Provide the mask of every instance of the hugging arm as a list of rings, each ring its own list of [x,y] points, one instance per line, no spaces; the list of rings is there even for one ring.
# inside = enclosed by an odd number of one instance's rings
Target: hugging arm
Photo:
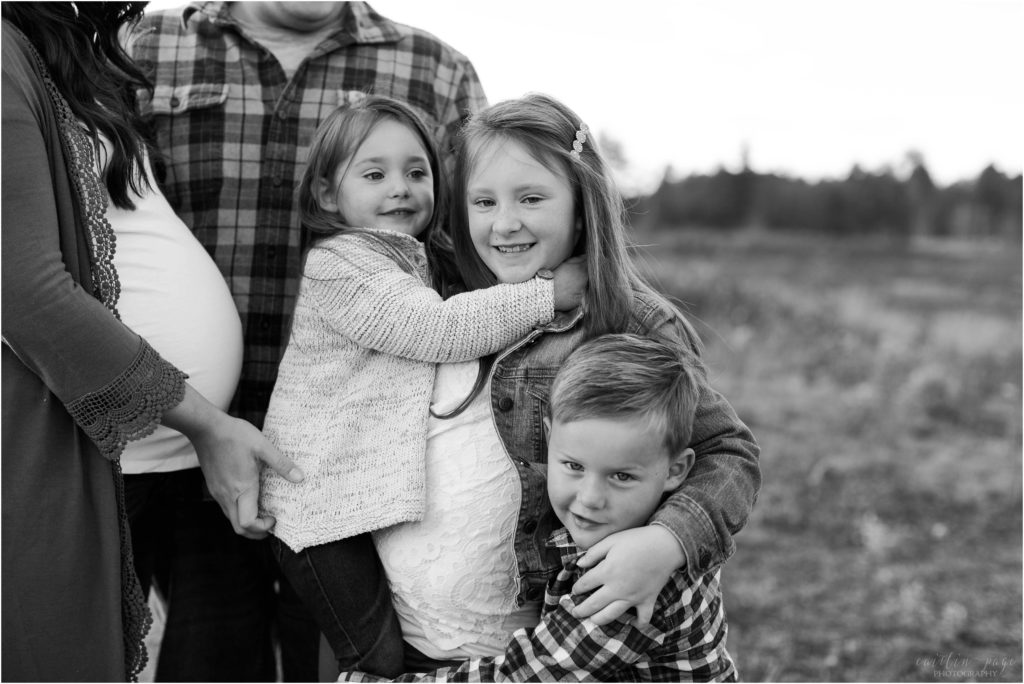
[[[736,551],[733,536],[745,525],[755,503],[761,484],[759,461],[760,450],[749,428],[741,421],[728,401],[707,383],[702,383],[694,422],[690,446],[696,452],[694,465],[681,486],[665,501],[652,518],[652,524],[660,525],[672,533],[684,551],[688,575],[693,581],[724,563]],[[668,341],[686,346],[695,353],[699,353],[699,341],[690,324],[679,316],[659,326],[653,333]]]
[[[303,287],[307,296],[333,328],[362,347],[409,359],[431,362],[468,361],[499,351],[525,335],[536,325],[550,321],[554,314],[554,290],[551,280],[535,279],[522,283],[501,285],[460,294],[445,300],[417,276],[401,270],[392,257],[367,245],[368,239],[354,236],[340,245],[312,249],[307,258]]]

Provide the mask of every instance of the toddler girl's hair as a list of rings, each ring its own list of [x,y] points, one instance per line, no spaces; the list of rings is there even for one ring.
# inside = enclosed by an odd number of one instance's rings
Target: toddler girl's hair
[[[361,230],[361,227],[347,225],[344,217],[335,212],[325,210],[319,203],[317,190],[322,178],[332,185],[346,171],[352,157],[377,125],[382,121],[391,120],[407,126],[416,135],[427,154],[433,180],[434,209],[425,229],[416,237],[427,244],[428,259],[438,247],[434,235],[443,232],[435,229],[442,221],[447,208],[447,189],[436,143],[421,117],[405,103],[390,97],[375,95],[369,95],[356,102],[338,107],[324,119],[313,134],[306,165],[298,190],[300,218],[304,226],[314,233],[328,235],[344,232],[360,233],[383,244],[387,242]],[[400,263],[407,267],[404,258],[399,258]]]
[[[452,242],[464,283],[470,290],[495,285],[496,279],[478,255],[469,232],[465,199],[468,181],[482,150],[488,143],[512,141],[522,145],[534,159],[552,172],[566,177],[573,189],[577,216],[582,220],[583,231],[575,253],[586,253],[589,286],[584,301],[586,313],[583,324],[586,338],[627,329],[634,289],[662,299],[641,277],[629,256],[625,240],[625,212],[622,200],[593,136],[588,136],[578,156],[570,154],[582,119],[561,102],[544,94],[529,94],[520,99],[498,103],[474,115],[463,128],[458,145],[453,183],[453,196],[459,204],[452,217]]]
[[[610,334],[593,339],[577,348],[567,359],[552,384],[550,407],[552,420],[562,423],[588,419],[641,419],[663,435],[665,447],[670,454],[678,454],[689,445],[701,387],[706,381],[706,374],[702,363],[692,352],[661,341],[632,334]]]

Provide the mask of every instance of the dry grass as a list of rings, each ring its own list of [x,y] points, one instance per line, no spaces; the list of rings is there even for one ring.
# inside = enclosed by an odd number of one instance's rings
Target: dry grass
[[[1022,681],[1021,540],[1021,247],[930,243],[895,246],[871,240],[828,241],[806,236],[674,230],[637,236],[640,241],[660,245],[641,257],[666,292],[683,302],[704,338],[713,379],[761,441],[764,486],[752,520],[738,538],[739,551],[722,572],[731,626],[730,643],[746,680],[770,681]]]
[[[672,230],[638,237],[657,246],[643,258],[667,292],[683,302],[705,341],[713,380],[754,430],[762,446],[764,485],[753,517],[738,538],[739,551],[723,570],[732,649],[746,681],[1022,681],[1021,261],[1019,248],[943,242],[896,247],[872,241],[833,242],[792,235]],[[155,654],[160,627],[149,641]]]

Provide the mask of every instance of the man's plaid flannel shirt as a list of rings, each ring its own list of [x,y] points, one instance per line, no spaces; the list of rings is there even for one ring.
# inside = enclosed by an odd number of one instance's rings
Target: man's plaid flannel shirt
[[[470,61],[425,31],[388,21],[363,2],[348,2],[336,33],[324,40],[289,79],[273,54],[248,37],[231,16],[224,3],[212,2],[146,15],[127,48],[155,86],[154,94],[139,90],[139,112],[153,128],[165,171],[159,182],[170,203],[215,260],[226,279],[242,319],[244,334],[243,369],[231,412],[261,427],[284,347],[301,273],[301,257],[310,235],[300,227],[296,194],[315,127],[330,111],[367,93],[388,95],[409,103],[434,131],[443,156],[450,158],[454,135],[468,115],[486,105],[485,95]]]
[[[737,672],[726,647],[727,624],[721,596],[718,570],[706,574],[697,583],[691,583],[684,571],[676,571],[657,599],[651,624],[640,626],[620,619],[599,627],[590,620],[573,617],[572,609],[586,597],[570,595],[571,587],[582,574],[576,567],[576,560],[580,555],[564,527],[553,533],[549,543],[559,548],[564,567],[548,584],[540,623],[536,628],[516,630],[503,656],[470,659],[456,668],[443,668],[433,672],[404,675],[392,681],[411,682],[447,681],[458,682],[648,681],[652,682],[737,681]],[[339,681],[384,681],[362,673],[343,673]]]

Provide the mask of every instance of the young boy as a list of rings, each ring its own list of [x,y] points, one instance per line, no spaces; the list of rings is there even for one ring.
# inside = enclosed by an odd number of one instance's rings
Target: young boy
[[[650,625],[621,619],[604,626],[573,616],[573,608],[586,597],[571,595],[570,589],[581,574],[575,560],[609,534],[646,524],[665,494],[680,486],[694,462],[694,451],[688,447],[703,370],[700,360],[657,341],[634,335],[616,334],[600,337],[581,346],[566,361],[551,387],[547,477],[548,493],[554,512],[565,527],[553,531],[549,543],[560,551],[564,568],[548,583],[541,621],[537,628],[516,630],[503,656],[472,659],[455,668],[445,668],[429,673],[405,675],[394,681],[736,681],[737,673],[725,646],[727,629],[717,569],[693,583],[684,571],[675,571],[658,597]],[[350,673],[341,679],[369,681],[362,674]]]

